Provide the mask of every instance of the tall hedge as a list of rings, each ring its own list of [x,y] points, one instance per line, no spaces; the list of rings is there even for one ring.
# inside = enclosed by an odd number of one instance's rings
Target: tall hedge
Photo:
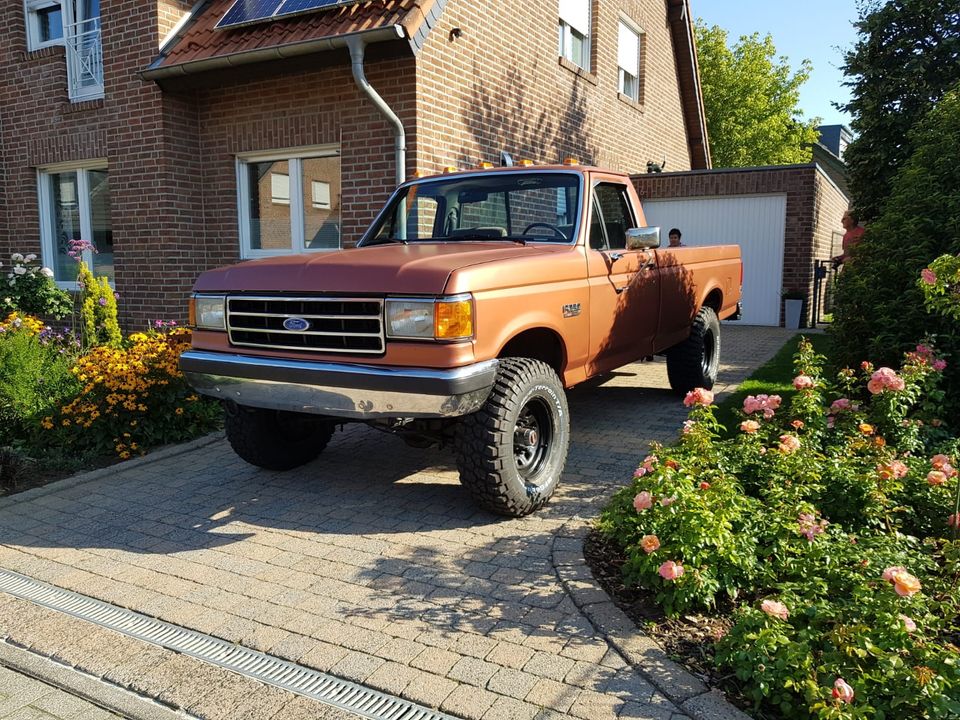
[[[889,195],[881,206],[881,214],[875,222],[869,224],[864,238],[839,276],[832,333],[842,362],[852,364],[868,358],[876,363],[893,365],[901,354],[928,334],[938,335],[938,345],[949,357],[945,380],[949,404],[960,409],[960,330],[955,321],[926,312],[917,282],[921,270],[939,255],[960,253],[960,85],[956,85],[936,103],[911,134],[910,140],[915,150],[894,178]]]

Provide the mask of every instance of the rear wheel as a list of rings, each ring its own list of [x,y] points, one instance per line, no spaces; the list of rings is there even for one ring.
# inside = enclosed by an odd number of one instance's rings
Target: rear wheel
[[[239,407],[232,410],[228,408],[225,423],[226,435],[234,451],[245,461],[259,467],[272,470],[289,470],[300,466],[316,458],[329,442],[334,431],[334,423],[328,419],[317,415],[244,407]]]
[[[667,370],[671,388],[678,393],[685,393],[697,387],[711,389],[716,381],[719,367],[720,341],[720,325],[715,311],[709,307],[702,307],[694,319],[689,337],[684,341],[667,351]]]
[[[479,411],[462,419],[458,430],[456,452],[461,482],[481,506],[496,513],[513,517],[525,516],[543,506],[555,491],[566,462],[570,436],[569,413],[563,387],[552,367],[540,361],[524,358],[506,358],[501,360],[495,385],[487,401]]]

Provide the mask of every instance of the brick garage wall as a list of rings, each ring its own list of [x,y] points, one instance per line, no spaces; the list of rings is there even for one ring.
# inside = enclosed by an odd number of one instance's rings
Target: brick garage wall
[[[353,246],[395,186],[394,140],[393,129],[356,86],[345,52],[318,56],[317,65],[321,70],[250,80],[240,80],[197,91],[193,100],[198,113],[207,253],[206,266],[235,262],[240,256],[237,198],[236,155],[321,145],[339,145],[341,153],[341,203],[342,245]],[[405,123],[409,138],[413,136],[415,101],[413,57],[383,61],[368,61],[364,67],[368,80]],[[335,182],[330,193],[338,192]]]
[[[849,204],[849,198],[825,173],[818,172],[815,178],[816,188],[814,226],[813,259],[826,261],[842,251],[841,240],[843,231],[841,219]],[[821,307],[821,316],[826,310],[824,303],[829,288],[823,286],[820,298],[811,298],[818,301]]]
[[[641,198],[660,199],[732,196],[783,193],[787,197],[785,227],[783,279],[783,288],[800,289],[806,293],[808,318],[814,290],[814,260],[829,258],[829,236],[838,228],[842,210],[837,214],[836,208],[847,203],[844,195],[833,185],[817,165],[805,165],[757,168],[738,170],[716,170],[634,175],[632,179]]]
[[[433,29],[418,60],[417,142],[411,162],[420,171],[434,172],[447,165],[470,166],[481,160],[498,161],[501,150],[542,163],[560,161],[565,155],[576,155],[581,161],[628,172],[644,171],[647,161],[667,159],[667,168],[688,169],[690,164],[671,38],[664,0],[593,0],[592,73],[578,72],[557,57],[557,4],[555,0],[503,0],[495,4],[449,0],[438,26]],[[629,102],[618,96],[618,22],[621,12],[644,30],[641,57],[641,104]],[[457,40],[450,36],[454,27],[463,32]]]

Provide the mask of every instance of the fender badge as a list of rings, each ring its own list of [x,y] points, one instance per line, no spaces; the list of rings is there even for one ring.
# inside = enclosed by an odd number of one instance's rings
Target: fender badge
[[[564,304],[562,308],[564,318],[570,318],[578,316],[581,312],[581,303]]]
[[[302,332],[308,330],[310,327],[310,322],[305,319],[297,317],[288,317],[283,322],[283,326],[287,331]]]

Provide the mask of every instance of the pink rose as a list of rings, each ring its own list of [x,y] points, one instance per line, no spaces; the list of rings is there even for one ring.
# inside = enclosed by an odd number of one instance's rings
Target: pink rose
[[[810,389],[810,388],[814,387],[814,380],[808,376],[802,374],[795,377],[793,381],[793,386],[798,390]]]
[[[709,489],[711,487],[710,483],[705,481],[701,481],[699,484],[699,488],[703,490]]]
[[[838,413],[851,410],[852,406],[851,401],[846,398],[841,398],[836,400],[830,405],[830,413]]]
[[[948,516],[947,521],[948,526],[956,529],[960,529],[960,513],[956,513]]]
[[[943,359],[938,359],[933,361],[932,366],[935,371],[942,372],[946,368],[947,364]]]
[[[890,462],[877,465],[876,469],[882,478],[887,479],[899,479],[904,477],[909,473],[909,469],[902,461],[895,460]]]
[[[882,575],[882,579],[886,581],[892,581],[894,574],[900,572],[906,572],[906,568],[899,566],[893,566],[885,569]]]
[[[675,503],[677,499],[676,496],[671,496],[669,497],[663,497],[660,501],[661,506],[668,507],[674,503]]]
[[[788,434],[780,435],[779,451],[784,454],[789,454],[796,451],[800,448],[800,440],[794,435]]]
[[[855,694],[853,688],[841,678],[836,678],[832,692],[834,698],[844,703],[848,704],[852,703]]]
[[[812,543],[817,535],[822,534],[829,523],[826,519],[821,519],[818,521],[815,515],[810,513],[804,513],[799,515],[798,519],[799,531],[808,541]]]
[[[867,385],[869,391],[874,395],[887,390],[895,391],[902,391],[905,386],[903,379],[897,375],[895,371],[887,367],[882,367],[872,373],[871,378]]]
[[[901,613],[898,616],[901,621],[906,632],[911,633],[916,631],[917,627],[916,623],[909,617]]]
[[[685,571],[682,565],[671,560],[666,561],[660,566],[658,571],[661,577],[667,580],[674,580],[683,575]]]
[[[653,498],[650,492],[646,491],[642,491],[635,496],[633,503],[634,508],[639,512],[643,511],[651,507],[653,502]]]
[[[690,420],[686,420],[683,424],[682,430],[682,434],[686,435],[692,432],[696,424],[695,421]]]
[[[936,273],[929,268],[924,268],[921,272],[921,278],[923,282],[930,285],[934,285],[937,281],[937,277]]]
[[[751,420],[746,420],[740,424],[740,430],[748,434],[752,434],[756,432],[760,429],[760,425],[757,421]]]
[[[885,569],[882,576],[883,579],[894,584],[895,592],[902,597],[910,597],[915,594],[921,589],[921,585],[918,579],[901,566],[893,566]]]
[[[932,486],[941,486],[947,482],[947,476],[942,471],[936,470],[928,472],[927,479],[928,484]]]
[[[695,405],[699,405],[708,406],[712,404],[714,399],[714,393],[703,388],[695,388],[695,389],[687,393],[684,399],[683,404],[688,407]]]
[[[780,602],[771,600],[764,600],[761,604],[761,610],[772,617],[776,617],[785,621],[789,618],[789,611],[786,605]]]
[[[956,476],[958,472],[953,466],[946,462],[941,468],[941,470],[948,478]]]
[[[650,534],[652,535],[644,535],[640,542],[641,547],[645,553],[650,554],[660,548],[660,541],[656,535]]]

